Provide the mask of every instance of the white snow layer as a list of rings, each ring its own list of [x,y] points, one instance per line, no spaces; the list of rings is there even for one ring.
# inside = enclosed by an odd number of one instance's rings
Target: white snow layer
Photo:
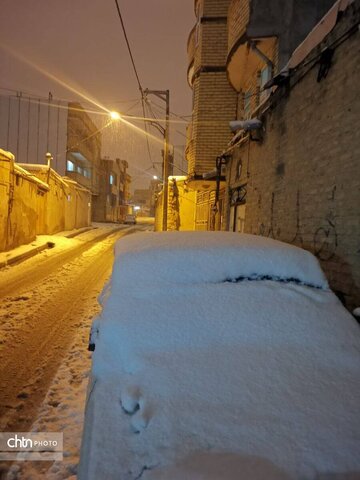
[[[149,480],[316,479],[360,479],[360,332],[358,326],[330,290],[268,280],[233,283],[222,281],[243,276],[271,276],[294,279],[326,288],[326,282],[316,260],[307,252],[278,242],[248,235],[206,232],[193,234],[181,233],[151,233],[124,238],[118,242],[112,280],[102,298],[104,312],[96,323],[98,331],[86,415],[79,479]]]
[[[113,272],[113,282],[116,286],[119,281],[132,286],[151,285],[164,282],[177,284],[182,283],[217,282],[236,278],[240,276],[269,275],[284,278],[295,278],[302,282],[311,284],[321,287],[327,287],[327,281],[314,256],[308,252],[288,244],[258,236],[244,234],[240,235],[228,232],[160,232],[138,234],[133,237],[127,237],[116,245],[116,261]]]

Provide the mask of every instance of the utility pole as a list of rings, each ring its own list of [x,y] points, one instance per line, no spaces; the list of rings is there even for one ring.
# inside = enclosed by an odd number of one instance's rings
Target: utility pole
[[[167,224],[168,202],[168,187],[169,165],[169,132],[170,98],[169,90],[154,90],[144,89],[144,95],[152,94],[156,96],[162,100],[166,103],[166,114],[164,134],[164,147],[163,170],[163,218],[162,227],[163,231],[167,231]]]

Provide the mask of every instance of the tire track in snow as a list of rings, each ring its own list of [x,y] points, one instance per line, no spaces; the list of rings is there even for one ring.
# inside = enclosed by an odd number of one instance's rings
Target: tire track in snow
[[[113,245],[116,240],[130,231],[115,234],[91,246],[87,245],[85,251],[80,250],[76,259],[64,265],[34,288],[23,291],[20,297],[16,286],[13,298],[5,298],[8,309],[12,306],[17,314],[16,321],[10,322],[7,336],[6,332],[1,346],[0,359],[0,427],[2,431],[26,431],[31,426],[37,410],[44,398],[52,379],[66,354],[79,325],[78,317],[82,314],[84,304],[90,291],[95,289],[100,292],[111,270],[113,259]]]

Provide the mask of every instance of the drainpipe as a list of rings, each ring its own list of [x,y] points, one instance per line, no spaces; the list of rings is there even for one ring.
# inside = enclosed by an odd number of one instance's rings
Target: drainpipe
[[[254,52],[263,62],[267,64],[267,65],[270,69],[271,73],[271,79],[274,75],[274,65],[272,61],[258,48],[256,42],[251,40],[247,43]]]

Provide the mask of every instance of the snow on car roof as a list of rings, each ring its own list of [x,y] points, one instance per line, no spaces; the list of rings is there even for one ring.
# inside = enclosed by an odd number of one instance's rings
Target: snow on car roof
[[[228,232],[149,232],[125,237],[118,241],[115,250],[115,262],[113,272],[113,283],[118,284],[125,282],[127,286],[134,286],[167,283],[194,284],[203,282],[210,283],[226,281],[234,281],[240,277],[269,277],[286,280],[290,279],[321,288],[327,288],[328,284],[316,258],[309,252],[291,245],[271,239],[253,235]]]
[[[228,255],[216,248],[215,240],[225,235],[135,234],[117,245],[116,273],[123,272],[138,279],[139,288],[127,284],[115,285],[113,276],[102,300],[103,311],[96,327],[98,331],[84,434],[82,464],[79,480],[116,479],[133,480],[137,478],[176,480],[203,478],[229,480],[237,478],[267,479],[314,478],[315,472],[322,476],[360,470],[359,445],[359,327],[331,291],[269,281],[233,283],[164,284],[142,285],[144,277],[155,280],[168,261],[172,266],[167,278],[177,278],[179,243],[188,247],[180,255],[183,261],[186,251],[191,255],[186,265],[192,273],[191,280],[199,280],[194,271],[198,252],[206,253],[201,260],[210,262],[209,268],[202,271],[201,278],[214,278],[243,269],[240,255],[233,252],[232,247],[239,239],[249,256],[248,265],[261,269],[261,260],[268,261],[266,253],[276,258],[268,266],[273,270],[286,260],[280,255],[283,250],[293,264],[290,270],[283,264],[278,272],[291,273],[300,265],[303,269],[308,257],[299,249],[288,249],[282,244],[246,236],[226,236]],[[269,246],[253,259],[257,244]],[[169,251],[158,257],[163,243]],[[210,252],[217,252],[218,259],[211,258]],[[218,276],[208,276],[214,267]],[[224,270],[220,269],[221,261],[227,262]],[[234,262],[239,268],[229,270]]]

